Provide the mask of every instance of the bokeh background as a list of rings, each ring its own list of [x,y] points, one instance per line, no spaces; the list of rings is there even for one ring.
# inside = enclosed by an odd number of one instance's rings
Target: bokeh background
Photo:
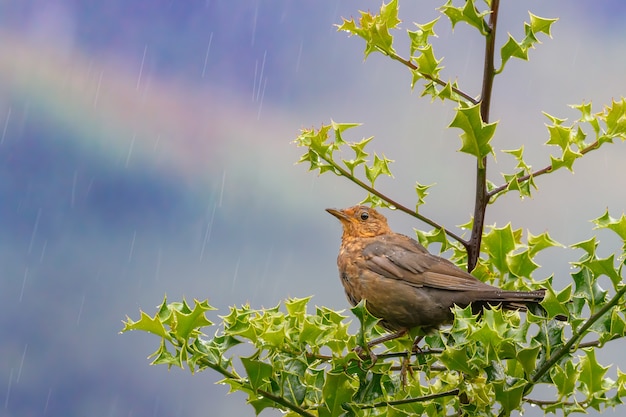
[[[379,1],[157,1],[0,0],[0,266],[0,416],[199,416],[254,415],[242,394],[228,394],[217,375],[149,366],[145,357],[156,349],[158,340],[146,334],[118,334],[125,316],[137,317],[139,309],[152,313],[166,293],[170,300],[207,298],[224,315],[230,305],[250,303],[253,308],[272,307],[285,298],[314,295],[312,303],[340,310],[347,305],[336,275],[335,259],[341,231],[338,222],[322,210],[327,207],[344,207],[360,201],[365,194],[338,176],[309,174],[306,166],[294,165],[302,151],[290,143],[302,128],[335,121],[365,123],[348,136],[354,140],[373,135],[372,149],[393,159],[394,180],[379,179],[379,187],[410,207],[415,202],[413,182],[436,183],[422,212],[451,227],[466,222],[472,212],[473,164],[471,157],[458,153],[458,133],[444,129],[452,117],[452,106],[419,97],[409,89],[410,73],[397,64],[376,53],[363,63],[363,42],[335,30],[342,17],[358,16],[358,9],[378,9]],[[592,100],[596,110],[626,94],[626,3],[620,0],[541,1],[502,1],[499,40],[509,31],[520,40],[528,10],[543,17],[559,17],[552,38],[530,52],[531,62],[511,61],[495,84],[493,118],[502,120],[494,144],[499,150],[525,146],[529,163],[538,168],[548,163],[544,110],[560,118],[577,116],[567,105]],[[507,224],[537,233],[546,231],[565,245],[586,239],[595,233],[589,220],[603,214],[607,207],[615,218],[625,210],[626,144],[620,143],[596,151],[575,164],[575,176],[565,170],[537,180],[540,189],[531,200],[508,195],[489,209],[488,224]],[[439,22],[435,53],[445,57],[443,77],[459,80],[460,86],[475,96],[480,91],[482,40],[466,27]],[[541,256],[537,279],[554,274],[557,287],[568,285],[569,262],[581,255],[574,250],[553,248]],[[435,1],[400,2],[404,28],[436,18]],[[392,228],[407,234],[425,226],[400,213],[388,212]],[[620,342],[606,348],[600,359],[626,367]],[[499,153],[490,178],[499,183],[499,172],[512,168],[512,158]],[[600,232],[601,252],[609,254],[620,247],[609,233]]]

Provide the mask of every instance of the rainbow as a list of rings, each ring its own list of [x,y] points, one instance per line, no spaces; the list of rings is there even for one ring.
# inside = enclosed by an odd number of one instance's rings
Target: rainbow
[[[267,126],[285,126],[267,111],[262,120],[257,120],[258,107],[209,86],[173,79],[163,79],[144,70],[142,62],[122,62],[122,58],[106,56],[92,57],[75,48],[68,51],[41,40],[33,41],[6,31],[0,33],[0,88],[15,102],[22,102],[68,132],[68,144],[111,159],[121,166],[142,162],[155,163],[162,169],[191,178],[222,177],[224,166],[241,156],[243,148],[248,156],[261,148],[259,132],[275,131]],[[298,131],[284,131],[285,136],[278,143],[275,137],[263,143],[264,147],[289,147],[288,142]],[[16,118],[21,109],[13,109],[5,103],[4,116],[0,105],[0,122]]]

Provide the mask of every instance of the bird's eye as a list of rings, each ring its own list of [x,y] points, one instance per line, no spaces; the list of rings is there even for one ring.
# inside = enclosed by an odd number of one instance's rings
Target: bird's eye
[[[364,221],[368,219],[369,217],[369,216],[368,212],[364,211],[360,213],[360,219]]]

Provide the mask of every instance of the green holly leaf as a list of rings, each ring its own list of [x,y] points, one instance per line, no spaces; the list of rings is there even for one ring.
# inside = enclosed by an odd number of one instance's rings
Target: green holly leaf
[[[463,22],[479,30],[482,35],[486,36],[489,32],[488,26],[484,19],[485,16],[489,13],[488,11],[478,12],[474,4],[474,1],[466,1],[463,7],[454,7],[452,0],[448,0],[446,4],[439,9],[444,14],[449,18],[453,28],[460,22]]]
[[[524,380],[518,380],[514,382],[509,382],[499,381],[493,384],[495,394],[495,398],[502,406],[502,415],[509,415],[514,411],[519,409],[523,398],[525,386],[526,385]]]
[[[453,120],[449,126],[461,129],[463,132],[460,136],[462,142],[462,146],[459,150],[477,157],[479,161],[480,166],[482,166],[482,158],[493,152],[490,142],[495,132],[497,123],[484,123],[480,114],[480,103],[472,106],[458,108]]]
[[[561,366],[555,366],[550,369],[550,375],[555,387],[558,391],[559,397],[560,399],[567,398],[573,394],[576,387],[576,384],[579,379],[580,371],[571,361],[567,361]]]
[[[373,194],[368,192],[367,196],[360,202],[359,201],[359,205],[370,205],[370,206],[375,208],[379,207],[386,208],[395,209],[395,207],[386,201],[376,195]]]
[[[551,38],[551,26],[559,19],[554,19],[542,18],[531,13],[529,13],[530,19],[530,23],[524,23],[524,31],[525,35],[522,41],[517,41],[510,33],[507,41],[501,49],[501,66],[495,73],[500,73],[510,58],[516,58],[524,60],[528,60],[528,50],[532,48],[537,44],[540,43],[536,36],[539,33],[543,33]]]
[[[579,105],[571,105],[572,108],[579,110],[581,114],[580,121],[581,122],[589,123],[591,125],[594,132],[597,136],[600,132],[600,125],[598,119],[592,112],[592,104],[583,102]]]
[[[613,100],[611,106],[606,107],[603,113],[599,115],[605,122],[607,129],[606,134],[610,137],[619,137],[623,140],[626,140],[626,99],[622,97],[622,100],[617,102]]]
[[[318,410],[320,417],[335,417],[344,414],[343,404],[351,402],[358,389],[358,383],[355,379],[343,372],[329,372],[326,377],[325,383],[322,389],[322,395],[325,400],[323,404]]]
[[[377,154],[374,154],[374,160],[371,166],[365,165],[365,173],[373,188],[376,179],[381,175],[386,175],[390,177],[393,177],[389,169],[389,164],[393,162],[393,160],[388,159],[383,155],[381,159]]]
[[[428,190],[433,186],[436,184],[424,185],[423,185],[416,181],[415,185],[415,189],[418,199],[416,205],[416,213],[418,210],[419,206],[425,203],[425,197],[429,194]]]
[[[417,71],[421,74],[419,75],[425,74],[433,78],[438,78],[439,73],[442,67],[439,66],[439,64],[442,60],[437,60],[434,55],[431,44],[418,49],[421,53],[417,57],[413,57],[417,67]]]
[[[388,3],[382,5],[379,14],[374,15],[369,12],[360,11],[361,16],[358,25],[353,19],[349,20],[344,18],[342,24],[337,26],[339,31],[346,31],[351,35],[355,35],[359,36],[366,41],[365,55],[365,59],[373,52],[380,52],[387,55],[395,55],[395,51],[393,48],[393,37],[388,30],[396,28],[401,21],[398,18],[398,9],[397,0],[392,0]]]
[[[525,250],[515,254],[511,254],[507,255],[506,261],[508,265],[508,269],[513,276],[530,278],[533,271],[540,266],[534,262],[530,254],[530,250]]]
[[[430,45],[429,38],[437,36],[434,31],[434,25],[438,22],[439,18],[437,18],[425,24],[421,24],[413,23],[419,28],[414,31],[407,30],[407,33],[411,42],[410,47],[410,55],[413,56],[414,52],[419,49]]]
[[[478,374],[478,370],[471,366],[471,362],[468,360],[470,356],[468,352],[468,348],[467,344],[462,346],[448,346],[440,356],[441,362],[449,369],[464,373],[471,376],[475,376]]]
[[[356,316],[360,323],[360,330],[357,339],[357,343],[361,346],[367,346],[367,337],[371,332],[375,325],[378,325],[379,319],[373,316],[369,311],[366,306],[366,300],[363,299],[355,306],[350,309],[352,313]]]
[[[498,270],[503,273],[510,272],[510,268],[507,262],[507,257],[512,251],[516,249],[520,242],[522,231],[521,229],[513,230],[510,223],[502,228],[491,227],[490,231],[483,236],[483,247],[485,252],[489,254],[491,261]]]
[[[171,339],[170,335],[165,328],[161,319],[158,313],[153,317],[140,310],[140,319],[137,321],[133,321],[128,315],[124,323],[124,327],[120,333],[123,333],[134,330],[139,330],[154,334],[159,337],[167,339]],[[164,303],[166,303],[166,299],[164,297]]]
[[[528,239],[528,245],[530,252],[531,257],[533,257],[539,252],[550,247],[565,247],[565,246],[556,241],[549,236],[548,232],[545,232],[539,235],[533,235],[529,231],[527,241]]]
[[[551,38],[551,28],[554,23],[559,19],[555,18],[543,18],[535,15],[529,12],[531,30],[535,33],[543,33]]]
[[[368,154],[364,149],[367,144],[374,138],[369,136],[369,138],[365,138],[359,142],[353,143],[349,143],[350,148],[355,152],[355,157],[350,160],[342,159],[343,163],[349,168],[351,174],[354,175],[354,169],[359,165],[366,163]]]
[[[301,298],[292,298],[285,302],[285,307],[287,311],[290,316],[299,317],[297,318],[303,317],[306,313],[306,308],[309,301],[311,300],[312,296]]]
[[[586,300],[587,304],[588,304],[592,314],[596,312],[598,308],[606,302],[607,292],[599,284],[596,277],[593,274],[591,270],[583,266],[579,271],[571,274],[575,284],[574,299],[577,303],[581,300]]]
[[[245,369],[248,376],[248,379],[253,389],[264,389],[269,385],[273,374],[273,370],[272,366],[258,359],[256,354],[250,357],[241,357],[241,361]]]
[[[579,248],[585,251],[588,254],[584,257],[587,259],[595,258],[596,249],[598,245],[598,242],[595,236],[587,240],[579,242],[571,245],[572,248]]]
[[[447,236],[444,229],[438,228],[440,229],[433,229],[429,232],[425,232],[417,229],[415,229],[417,239],[422,246],[428,247],[434,243],[441,243],[440,253],[445,252],[450,247],[450,243],[447,238]]]
[[[546,311],[548,317],[555,317],[561,315],[568,317],[569,313],[567,305],[571,298],[572,289],[571,284],[556,294],[551,285],[542,285],[542,287],[546,288],[546,294],[541,304]]]
[[[194,300],[195,305],[191,311],[183,299],[183,304],[186,308],[176,309],[173,312],[176,323],[172,327],[177,337],[181,340],[187,340],[192,333],[197,333],[199,328],[212,325],[213,323],[205,317],[205,311],[215,310],[215,308],[209,305],[207,300],[200,302]]]
[[[516,40],[513,36],[509,34],[507,41],[501,48],[500,54],[501,56],[501,68],[496,72],[501,72],[504,66],[509,59],[513,57],[524,60],[528,60],[528,53],[527,49],[523,47],[521,43]]]
[[[173,366],[182,368],[183,366],[180,355],[173,355],[168,351],[166,346],[165,339],[162,339],[160,345],[159,349],[147,358],[154,358],[151,363],[151,365],[167,365],[169,370]]]
[[[574,161],[578,158],[582,157],[581,153],[574,151],[572,151],[570,147],[567,147],[560,158],[556,158],[551,155],[551,169],[554,171],[560,168],[565,167],[573,173],[573,168],[572,168]]]
[[[582,391],[588,396],[603,392],[605,391],[604,386],[604,377],[609,367],[602,366],[597,362],[595,354],[595,349],[584,349],[585,356],[581,357],[580,364],[580,369],[579,380],[586,389]]]
[[[527,378],[535,371],[537,363],[537,359],[540,352],[541,348],[540,346],[533,346],[535,347],[530,347],[519,349],[516,354],[517,361],[522,367]]]
[[[609,277],[613,284],[615,289],[618,290],[618,288],[622,283],[622,278],[619,273],[615,268],[614,254],[613,254],[606,258],[599,258],[587,261],[583,264],[592,271],[595,276],[605,275]]]
[[[558,124],[558,125],[547,126],[549,133],[549,139],[545,144],[552,145],[556,145],[560,147],[564,151],[568,148],[571,141],[572,129],[571,127],[566,127],[562,125]]]
[[[520,148],[511,150],[503,150],[500,152],[506,153],[511,155],[516,159],[517,163],[516,168],[521,169],[525,171],[529,171],[531,168],[531,166],[527,164],[524,160],[523,155],[524,151],[524,147],[523,144]]]
[[[622,240],[622,241],[626,242],[626,215],[624,214],[618,219],[613,218],[609,215],[608,208],[603,215],[591,221],[596,225],[596,229],[600,229],[607,228],[611,230],[617,234]]]

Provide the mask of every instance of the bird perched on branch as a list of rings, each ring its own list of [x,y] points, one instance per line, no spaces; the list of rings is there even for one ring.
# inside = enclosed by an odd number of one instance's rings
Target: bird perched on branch
[[[480,281],[448,260],[430,253],[414,239],[394,232],[389,228],[386,218],[374,209],[364,206],[354,206],[343,210],[327,209],[329,213],[339,219],[343,227],[342,241],[337,261],[340,278],[349,301],[354,306],[364,298],[371,314],[381,319],[381,324],[399,335],[417,326],[427,332],[453,321],[452,306],[464,308],[471,304],[475,313],[492,306],[525,311],[527,306],[534,305],[542,301],[546,290],[528,291],[506,291]]]

